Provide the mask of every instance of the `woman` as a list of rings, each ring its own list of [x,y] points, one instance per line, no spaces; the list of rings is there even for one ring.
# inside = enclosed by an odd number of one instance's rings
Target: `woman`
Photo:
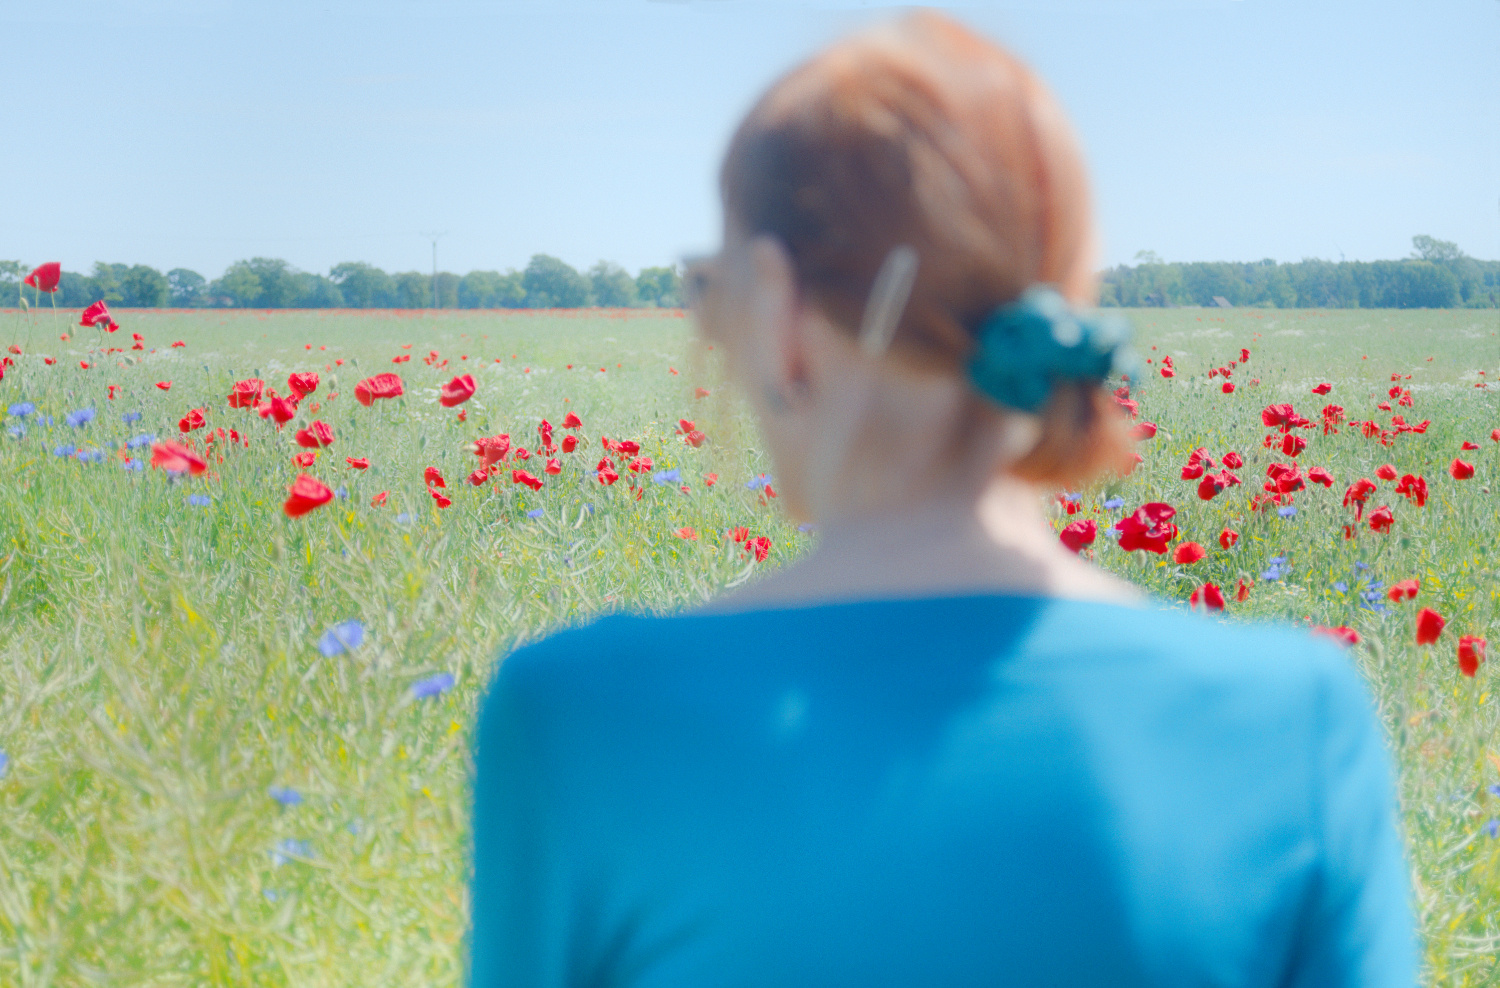
[[[724,250],[692,273],[698,318],[757,411],[788,511],[819,524],[818,548],[805,559],[696,613],[670,618],[611,616],[517,652],[503,663],[482,716],[477,748],[472,953],[474,986],[1411,985],[1413,939],[1386,757],[1359,678],[1340,653],[1289,631],[1224,625],[1154,608],[1133,589],[1064,552],[1043,519],[1040,490],[1088,481],[1130,455],[1105,379],[1122,355],[1108,327],[1071,309],[1092,298],[1091,233],[1081,162],[1060,111],[1035,77],[1005,53],[940,16],[927,13],[836,45],[776,83],[740,126],[723,165]]]

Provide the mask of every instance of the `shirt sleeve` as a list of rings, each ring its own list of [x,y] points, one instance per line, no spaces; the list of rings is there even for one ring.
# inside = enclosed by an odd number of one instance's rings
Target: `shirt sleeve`
[[[558,988],[566,984],[567,881],[559,845],[547,763],[546,722],[537,679],[524,649],[504,661],[485,701],[480,720],[475,757],[474,798],[472,825],[473,865],[469,950],[471,988]]]
[[[1287,984],[1301,988],[1354,988],[1412,988],[1416,983],[1416,952],[1407,868],[1399,829],[1390,765],[1381,730],[1360,677],[1341,655],[1323,686],[1321,739],[1317,749],[1322,856],[1319,879],[1301,933],[1301,951]]]

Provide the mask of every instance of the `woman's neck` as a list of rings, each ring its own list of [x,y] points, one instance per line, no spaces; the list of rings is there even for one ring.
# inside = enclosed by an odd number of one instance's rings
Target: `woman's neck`
[[[1130,602],[1140,597],[1133,587],[1083,562],[1060,545],[1046,523],[1035,488],[1011,478],[1001,478],[986,486],[976,497],[942,497],[832,518],[820,525],[815,549],[801,560],[734,591],[710,605],[711,610],[745,610],[845,600],[948,596],[969,593],[1004,593]]]

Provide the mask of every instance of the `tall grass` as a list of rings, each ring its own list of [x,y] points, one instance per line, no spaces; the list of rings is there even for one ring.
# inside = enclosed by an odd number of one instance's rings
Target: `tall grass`
[[[518,641],[614,607],[672,610],[753,575],[756,566],[724,533],[738,524],[773,538],[772,566],[810,544],[745,482],[767,469],[750,422],[680,318],[457,313],[121,313],[121,338],[140,331],[148,350],[90,356],[97,338],[43,312],[0,314],[0,327],[24,349],[0,385],[0,404],[36,403],[22,435],[0,441],[0,752],[0,983],[24,985],[452,985],[461,979],[469,725],[496,657]],[[1364,638],[1350,656],[1367,670],[1396,751],[1432,985],[1479,985],[1496,974],[1499,841],[1483,829],[1500,807],[1486,787],[1500,781],[1491,667],[1467,680],[1453,662],[1456,633],[1488,634],[1498,644],[1496,558],[1497,391],[1472,386],[1500,371],[1494,316],[1465,312],[1215,312],[1172,310],[1136,316],[1146,355],[1174,354],[1180,376],[1143,389],[1140,414],[1162,426],[1133,476],[1083,493],[1083,511],[1107,525],[1106,497],[1173,502],[1185,536],[1211,547],[1209,559],[1190,567],[1098,545],[1098,561],[1175,602],[1205,580],[1255,586],[1225,617],[1352,625]],[[1353,433],[1313,437],[1299,461],[1330,467],[1339,483],[1299,494],[1295,519],[1245,511],[1268,460],[1259,408],[1286,400],[1311,417],[1326,400],[1371,419],[1393,372],[1412,373],[1413,420],[1432,419],[1426,435],[1401,435],[1389,449]],[[569,409],[583,418],[585,441],[538,493],[500,479],[470,487],[472,438],[502,432],[533,447],[541,417],[558,426]],[[143,432],[175,438],[179,417],[205,407],[209,424],[249,436],[197,479],[124,469],[119,444]],[[1398,516],[1392,535],[1343,540],[1342,486],[1387,461],[1428,478],[1434,497],[1422,510],[1381,489]],[[346,494],[301,519],[286,519],[280,505],[295,474],[291,436],[314,401],[338,438],[308,471]],[[323,375],[300,420],[283,429],[224,402],[235,379],[257,375],[281,390],[291,370]],[[677,467],[690,492],[631,473],[607,489],[592,478],[602,436],[638,440],[658,471]],[[1244,454],[1246,485],[1201,503],[1177,470],[1194,447]],[[1419,601],[1371,611],[1357,594],[1363,582],[1421,578]],[[406,378],[406,397],[364,408],[352,400],[357,379],[390,369]],[[435,403],[437,385],[465,371],[479,382],[465,421]],[[1450,631],[1436,647],[1414,646],[1411,619],[1423,603],[1448,616]],[[327,656],[317,645],[328,628],[353,618],[366,629],[360,647]],[[1483,443],[1474,480],[1452,481],[1444,471],[1464,438]],[[1227,396],[1203,372],[1236,357],[1242,345],[1253,351]],[[423,468],[438,466],[454,504],[440,510],[423,485]],[[692,418],[711,440],[693,450],[674,433],[678,418]],[[425,698],[411,688],[446,672],[454,687]],[[98,464],[53,454],[66,444],[106,454]],[[1214,539],[1225,524],[1242,532],[1235,550],[1221,551]],[[1259,577],[1276,555],[1289,559],[1282,579]],[[91,406],[97,417],[78,429],[65,414]],[[1327,400],[1307,393],[1319,379],[1335,384]],[[369,471],[347,469],[344,456],[368,456]],[[447,368],[421,362],[434,349]]]

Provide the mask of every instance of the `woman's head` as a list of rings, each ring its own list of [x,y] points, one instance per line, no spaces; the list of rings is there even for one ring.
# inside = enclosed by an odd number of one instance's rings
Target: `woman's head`
[[[810,389],[833,402],[857,392],[854,352],[839,357],[860,326],[877,272],[898,245],[916,250],[917,276],[895,329],[871,404],[897,418],[916,390],[948,387],[951,455],[995,458],[994,446],[977,433],[1000,428],[1005,415],[965,387],[963,370],[973,353],[975,333],[988,315],[1035,283],[1052,284],[1078,305],[1093,301],[1092,229],[1083,164],[1061,110],[1037,78],[1012,56],[943,16],[925,12],[840,42],[780,79],[753,108],[734,136],[721,173],[726,244],[700,315],[706,331],[741,353],[737,375],[770,377],[773,390]],[[1118,461],[1123,439],[1106,395],[1090,384],[1057,387],[1034,448],[1009,467],[1020,476],[1043,482],[1075,483]],[[788,397],[747,380],[771,431]],[[820,364],[799,349],[821,349],[832,380],[798,379]],[[917,415],[936,395],[909,410]]]

